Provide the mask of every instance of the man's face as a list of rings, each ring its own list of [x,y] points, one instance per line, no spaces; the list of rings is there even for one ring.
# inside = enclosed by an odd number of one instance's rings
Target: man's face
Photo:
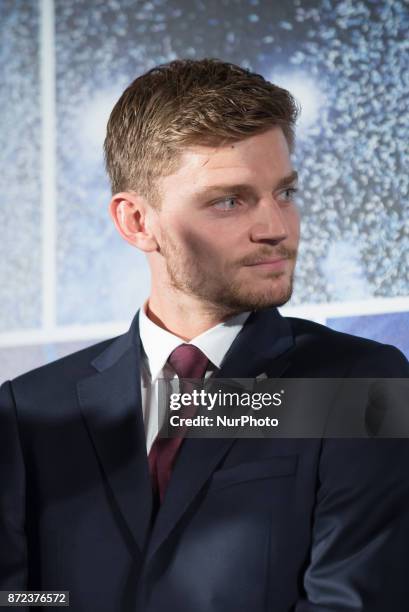
[[[230,312],[237,312],[284,304],[291,297],[293,276],[299,237],[299,217],[294,201],[296,175],[292,167],[287,143],[281,128],[273,128],[266,132],[223,147],[193,146],[183,152],[179,169],[173,174],[160,178],[159,187],[162,194],[161,207],[156,216],[155,227],[162,261],[160,265],[172,287],[185,294],[198,298],[210,307]]]

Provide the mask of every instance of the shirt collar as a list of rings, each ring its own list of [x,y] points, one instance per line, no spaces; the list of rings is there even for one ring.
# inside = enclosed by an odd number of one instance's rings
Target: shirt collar
[[[147,300],[140,309],[139,322],[139,331],[142,344],[147,359],[152,381],[159,376],[169,356],[174,349],[186,341],[162,328],[149,319],[146,314]],[[215,366],[219,369],[225,355],[251,313],[247,311],[234,316],[218,324],[192,339],[189,343],[199,348]]]

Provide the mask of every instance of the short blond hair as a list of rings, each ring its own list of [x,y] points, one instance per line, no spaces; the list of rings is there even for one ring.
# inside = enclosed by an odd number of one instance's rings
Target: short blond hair
[[[114,107],[109,118],[104,146],[106,166],[113,193],[124,191],[136,191],[145,197],[154,205],[159,205],[156,181],[158,177],[168,175],[177,169],[181,153],[185,147],[193,145],[219,146],[235,142],[277,126],[281,127],[291,150],[294,144],[294,127],[298,112],[297,104],[289,92],[267,81],[260,75],[233,64],[214,59],[191,60],[181,59],[157,66],[134,80],[123,93]]]

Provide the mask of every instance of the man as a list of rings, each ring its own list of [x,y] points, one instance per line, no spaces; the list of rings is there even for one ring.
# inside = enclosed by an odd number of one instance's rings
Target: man
[[[73,611],[297,612],[404,612],[409,606],[408,538],[409,534],[409,445],[405,439],[183,439],[176,443],[159,438],[155,390],[158,377],[209,377],[408,377],[407,360],[395,348],[332,331],[309,321],[282,317],[275,308],[290,299],[299,235],[299,220],[295,199],[297,173],[290,162],[296,107],[290,93],[239,67],[216,60],[180,60],[154,69],[134,81],[122,95],[109,119],[105,148],[113,193],[109,211],[120,234],[133,246],[146,253],[152,276],[151,295],[137,314],[128,333],[69,356],[4,384],[0,400],[1,462],[0,589],[69,590]]]

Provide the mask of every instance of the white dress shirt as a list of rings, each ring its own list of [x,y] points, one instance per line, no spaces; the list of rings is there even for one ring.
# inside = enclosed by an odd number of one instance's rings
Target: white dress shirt
[[[158,379],[165,378],[173,378],[177,376],[170,364],[166,363],[173,350],[181,344],[191,344],[199,348],[206,356],[210,362],[204,377],[209,377],[215,368],[219,368],[225,355],[251,313],[250,311],[238,314],[200,334],[188,342],[173,334],[157,325],[146,316],[147,301],[140,309],[139,320],[139,330],[142,347],[141,380],[142,408],[145,427],[147,452],[148,454],[159,430],[158,413]]]

